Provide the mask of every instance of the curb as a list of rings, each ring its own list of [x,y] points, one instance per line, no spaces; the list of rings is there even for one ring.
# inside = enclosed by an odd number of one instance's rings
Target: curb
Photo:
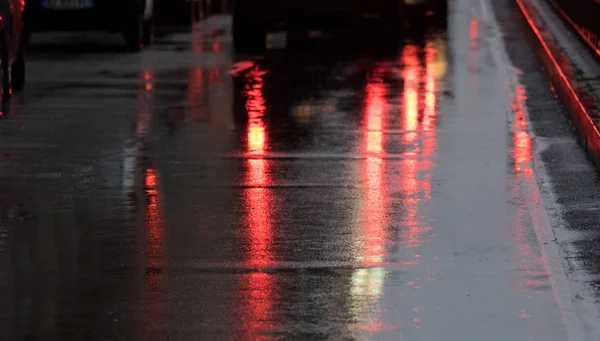
[[[515,0],[531,31],[532,39],[536,53],[541,59],[545,69],[557,94],[567,109],[571,122],[577,132],[578,138],[584,149],[596,166],[600,170],[600,118],[595,98],[587,89],[585,85],[578,81],[573,64],[565,53],[560,48],[552,34],[538,14],[529,0]]]

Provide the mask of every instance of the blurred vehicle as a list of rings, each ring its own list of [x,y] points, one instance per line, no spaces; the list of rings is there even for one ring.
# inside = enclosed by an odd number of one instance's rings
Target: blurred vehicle
[[[401,35],[405,13],[405,0],[315,0],[311,1],[301,0],[280,1],[276,0],[234,0],[233,7],[233,44],[236,51],[265,47],[267,40],[266,34],[270,32],[285,32],[285,40],[289,39],[293,36],[298,37],[304,33],[309,36],[311,30],[339,30],[343,22],[347,23],[345,31],[349,28],[373,28],[380,37]]]
[[[42,31],[67,31],[90,30],[107,30],[113,32],[120,32],[125,39],[128,48],[133,51],[139,51],[142,47],[150,44],[153,32],[154,6],[154,0],[29,0],[25,6],[26,35],[28,39],[30,33]]]
[[[160,16],[155,19],[157,24],[171,26],[188,25],[201,19],[206,12],[206,8],[207,0],[155,0],[154,9],[155,7],[155,13],[160,13]]]
[[[25,62],[24,53],[22,45],[23,19],[23,12],[24,0],[0,0],[0,47],[1,61],[0,76],[2,88],[1,94],[3,103],[10,98],[11,89],[19,90],[23,88],[25,83]]]

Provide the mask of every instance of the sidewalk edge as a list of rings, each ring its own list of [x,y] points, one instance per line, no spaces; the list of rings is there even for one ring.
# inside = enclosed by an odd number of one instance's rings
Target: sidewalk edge
[[[573,64],[568,57],[559,47],[550,31],[536,12],[532,4],[527,0],[515,0],[533,35],[533,42],[536,53],[540,58],[551,81],[552,86],[566,108],[572,124],[575,128],[580,143],[597,168],[600,168],[600,130],[598,126],[600,122],[596,101],[583,84],[579,84],[575,75]]]

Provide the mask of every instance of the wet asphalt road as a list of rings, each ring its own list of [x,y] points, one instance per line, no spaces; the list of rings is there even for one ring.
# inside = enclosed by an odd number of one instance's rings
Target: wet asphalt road
[[[526,64],[523,84],[511,60],[527,51],[525,40],[510,23],[517,18],[506,1],[493,2],[500,26],[509,31],[508,56],[504,56],[485,0],[453,1],[447,21],[429,21],[422,27],[409,29],[405,40],[389,55],[369,53],[360,47],[348,50],[318,46],[299,53],[232,57],[228,17],[213,17],[195,27],[192,32],[163,35],[151,49],[140,54],[120,53],[120,37],[94,34],[43,34],[33,37],[26,92],[17,95],[0,124],[0,340],[494,340],[578,340],[590,330],[589,320],[582,328],[565,281],[572,278],[550,247],[554,222],[545,211],[556,197],[540,192],[535,178],[558,183],[560,177],[536,173],[534,139],[548,124],[538,116],[541,100],[546,111],[561,112],[538,68]],[[565,141],[573,138],[567,128],[554,128],[551,135]],[[578,160],[581,169],[592,170],[583,158]],[[507,86],[499,75],[507,75],[512,82]],[[569,127],[562,120],[553,127]],[[538,91],[539,100],[527,94]]]

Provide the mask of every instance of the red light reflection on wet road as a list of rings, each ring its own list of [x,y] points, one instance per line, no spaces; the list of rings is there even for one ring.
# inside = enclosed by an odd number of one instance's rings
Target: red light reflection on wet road
[[[244,199],[245,213],[245,218],[247,226],[249,249],[247,263],[252,266],[260,268],[268,265],[273,261],[273,257],[271,249],[272,239],[272,212],[273,208],[272,189],[263,186],[269,181],[269,168],[266,160],[260,159],[251,159],[247,161],[248,173],[247,177],[248,185],[253,187],[245,189]]]
[[[158,189],[158,178],[155,168],[147,168],[144,174],[145,196],[146,202],[144,210],[145,236],[146,234],[145,242],[146,268],[143,295],[143,309],[142,314],[143,320],[142,339],[148,339],[156,336],[156,333],[163,331],[164,326],[167,322],[166,319],[164,290],[164,277],[162,272],[165,265],[165,251],[164,228],[162,222],[162,214],[160,208],[160,195]]]
[[[470,22],[470,35],[471,49],[476,49],[477,45],[477,42],[479,34],[478,29],[479,23],[477,17],[473,16],[472,15]]]
[[[430,231],[431,227],[425,224],[419,215],[419,204],[421,200],[430,196],[431,185],[429,176],[421,177],[420,173],[426,170],[430,165],[436,145],[435,132],[436,104],[436,80],[434,76],[434,68],[435,56],[438,52],[432,44],[428,42],[424,52],[416,45],[405,45],[402,56],[402,63],[404,67],[404,117],[402,129],[404,130],[403,141],[407,146],[418,145],[415,152],[409,154],[427,157],[423,160],[408,157],[400,161],[400,170],[399,189],[403,194],[404,213],[402,219],[406,228],[401,234],[404,247],[413,248],[422,245],[424,234]],[[419,116],[423,124],[419,125]]]
[[[535,184],[532,159],[532,139],[527,130],[528,123],[525,110],[525,102],[527,98],[525,86],[521,84],[516,86],[515,92],[512,97],[513,121],[513,143],[512,156],[514,165],[515,177],[512,184],[513,197],[517,200],[529,200],[534,203],[540,198],[530,197],[523,197],[520,184],[517,179],[522,178]],[[534,249],[531,244],[531,238],[534,236],[528,236],[527,232],[530,228],[528,224],[532,219],[530,211],[525,208],[517,210],[512,233],[513,240],[521,256],[521,269],[526,274],[526,278],[521,280],[519,285],[523,290],[537,292],[551,286],[548,279],[549,273],[543,265],[545,261],[539,251]]]
[[[262,90],[263,85],[262,72],[256,67],[250,74],[249,83],[245,90],[248,120],[247,131],[247,147],[246,172],[244,178],[245,193],[244,198],[244,207],[250,247],[247,262],[253,266],[261,267],[269,264],[272,260],[271,248],[272,228],[271,215],[273,211],[272,189],[268,187],[270,183],[270,161],[261,157],[265,152],[267,146],[266,131],[264,116],[266,108]]]
[[[145,89],[148,91],[153,90],[154,87],[152,73],[149,71],[144,71],[144,73]]]
[[[220,52],[222,48],[221,43],[220,41],[216,41],[211,44],[211,50],[214,52]]]
[[[387,208],[387,184],[385,180],[385,168],[387,163],[384,136],[384,129],[388,114],[389,107],[387,97],[388,91],[381,75],[387,70],[381,65],[377,65],[369,76],[365,91],[364,117],[365,121],[362,134],[363,152],[366,156],[359,169],[359,174],[362,186],[358,216],[358,231],[355,241],[356,262],[361,266],[367,267],[354,270],[351,279],[351,293],[352,307],[351,312],[358,321],[356,328],[362,332],[373,332],[384,329],[378,301],[383,293],[385,270],[381,266],[385,261],[386,254]]]
[[[198,120],[203,118],[204,110],[204,104],[202,98],[204,91],[204,70],[200,67],[194,67],[189,70],[188,98],[188,102],[190,107],[191,115],[194,120]]]
[[[152,100],[154,95],[151,91],[154,87],[153,72],[146,70],[142,72],[142,76],[144,84],[143,90],[140,89],[138,92],[138,107],[136,113],[137,114],[136,121],[136,137],[140,140],[144,140],[148,131],[149,126],[151,118],[152,110]]]
[[[242,287],[241,291],[243,303],[244,311],[242,319],[242,324],[244,335],[238,339],[249,341],[260,340],[270,340],[271,338],[267,336],[269,331],[273,329],[273,303],[275,294],[274,291],[273,274],[261,272],[253,272],[244,276],[241,283]]]
[[[248,246],[244,261],[246,265],[255,271],[243,276],[241,280],[243,309],[243,323],[244,335],[239,339],[246,340],[261,340],[271,327],[270,318],[273,306],[273,275],[260,271],[266,267],[272,265],[274,260],[272,248],[273,240],[273,212],[275,212],[273,189],[269,187],[271,183],[271,161],[262,157],[267,149],[266,126],[264,119],[266,107],[263,92],[263,77],[265,73],[257,67],[250,70],[244,93],[246,97],[246,109],[248,118],[246,130],[246,156],[245,165],[243,199],[245,239]]]
[[[148,201],[146,207],[145,221],[146,225],[147,267],[153,269],[160,269],[164,264],[164,252],[163,229],[161,223],[161,217],[159,209],[159,194],[157,188],[157,177],[155,169],[150,168],[146,170],[145,177],[145,195]]]
[[[356,241],[357,263],[369,267],[354,270],[351,279],[351,313],[357,322],[355,327],[359,332],[372,333],[402,328],[396,319],[391,326],[383,321],[380,300],[383,294],[386,271],[381,265],[385,264],[388,253],[388,244],[399,244],[406,249],[415,249],[427,241],[427,235],[432,231],[429,223],[420,211],[422,203],[431,197],[431,175],[428,171],[432,167],[437,145],[436,132],[438,79],[444,71],[444,56],[433,41],[428,41],[424,48],[410,43],[404,46],[401,62],[404,88],[401,94],[402,111],[398,120],[390,116],[390,108],[387,98],[390,94],[386,85],[380,76],[391,71],[381,67],[375,68],[366,87],[365,122],[362,134],[362,151],[366,157],[360,169],[360,178],[363,185],[359,209],[359,231]],[[400,139],[404,148],[394,154],[393,149],[395,135],[385,131],[396,131],[397,124],[401,130]],[[404,265],[418,264],[421,255],[414,251],[407,251],[408,259],[399,260]],[[402,227],[398,236],[388,236],[389,227],[398,224]],[[401,204],[401,214],[394,213],[394,220],[388,217],[389,212],[395,212],[396,204]],[[419,288],[418,279],[407,281],[415,289]],[[422,317],[415,317],[412,321],[419,327]]]
[[[248,149],[249,153],[254,154],[264,154],[266,140],[265,139],[265,128],[262,121],[254,121],[249,124],[247,137],[248,143]]]
[[[142,325],[140,339],[150,339],[156,337],[157,333],[163,332],[166,322],[164,287],[165,283],[163,273],[165,262],[165,231],[163,223],[163,215],[161,209],[161,196],[159,190],[159,177],[157,169],[151,166],[143,168],[141,172],[135,171],[137,183],[141,182],[143,186],[143,221],[145,240],[145,264],[144,282],[142,292],[142,305],[141,309]],[[136,145],[145,145],[153,111],[154,91],[154,76],[152,70],[145,70],[139,76],[143,82],[138,91],[138,107],[136,111],[136,126],[135,131]],[[138,154],[134,162],[139,165],[140,159]]]
[[[258,155],[264,154],[267,141],[266,140],[266,128],[264,120],[264,116],[266,108],[265,100],[263,94],[263,88],[264,82],[263,77],[265,72],[256,67],[251,69],[248,75],[249,81],[245,88],[246,104],[246,109],[248,117],[247,136],[247,145],[249,154]]]
[[[381,67],[376,67],[366,87],[366,96],[365,111],[367,124],[363,133],[367,158],[363,169],[361,173],[362,181],[365,187],[363,194],[361,213],[362,221],[361,241],[359,251],[359,261],[364,264],[381,264],[385,256],[385,234],[386,222],[385,218],[386,200],[386,187],[384,181],[385,154],[383,136],[383,123],[387,117],[388,106],[386,97],[387,89],[380,76],[382,71]]]
[[[470,20],[470,25],[469,29],[470,41],[468,60],[469,69],[475,74],[478,70],[478,54],[479,50],[478,46],[479,34],[479,22],[477,16],[472,16]],[[476,87],[475,81],[475,77],[472,77],[472,81]]]
[[[514,145],[513,153],[514,151],[515,171],[525,171],[527,175],[531,175],[530,173],[532,170],[527,167],[522,169],[522,165],[526,164],[532,160],[531,143],[531,137],[527,131],[527,122],[524,110],[524,104],[527,98],[524,85],[518,85],[516,88],[516,93],[513,99],[512,107],[515,114],[513,119],[514,131],[513,141]]]
[[[403,50],[402,57],[402,63],[404,66],[403,79],[404,77],[403,102],[404,109],[403,118],[403,129],[407,131],[414,131],[418,128],[419,86],[419,78],[421,70],[420,66],[420,62],[418,57],[419,49],[417,45],[407,44]],[[415,136],[410,134],[406,136]]]
[[[435,62],[436,64],[436,56],[439,52],[433,44],[432,42],[428,42],[425,48],[425,106],[423,122],[423,129],[434,132],[435,126],[436,110],[437,100],[436,96],[437,87]],[[425,155],[430,156],[431,152],[425,148]]]

